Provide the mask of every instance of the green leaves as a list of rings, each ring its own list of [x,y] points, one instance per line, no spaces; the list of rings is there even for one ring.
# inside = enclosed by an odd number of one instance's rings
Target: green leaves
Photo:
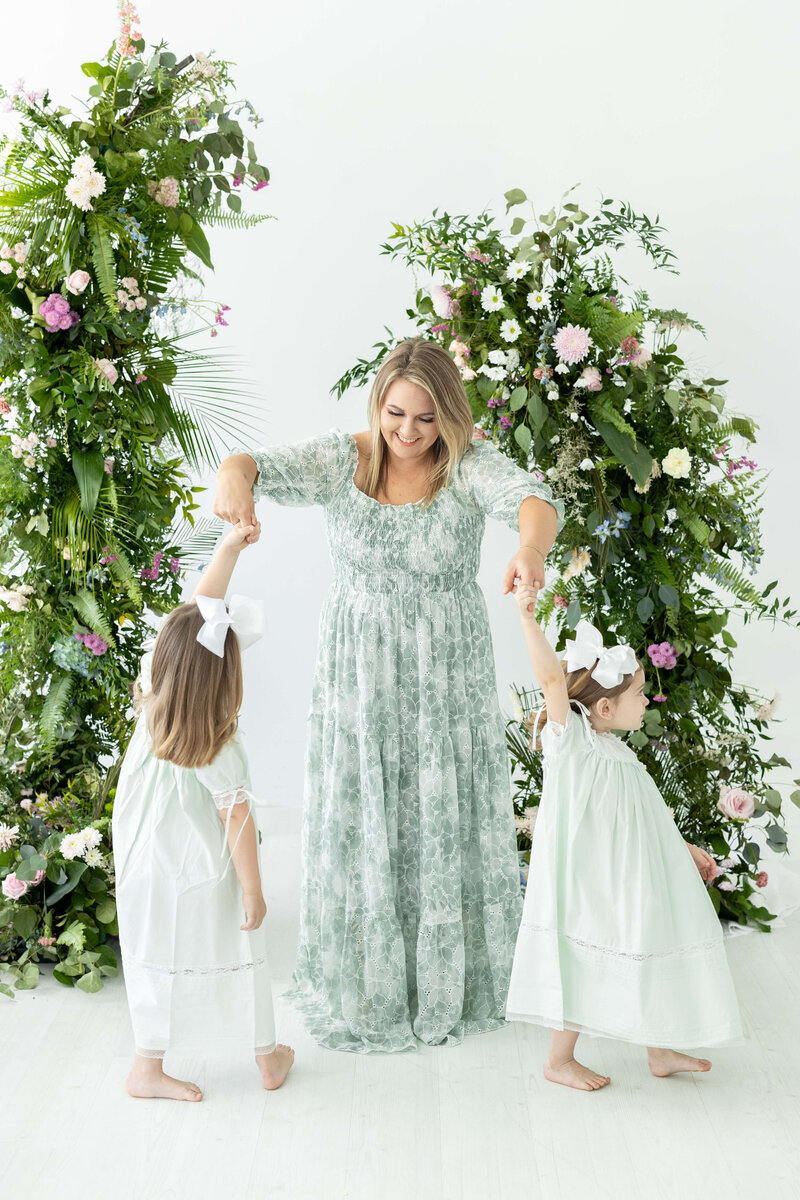
[[[518,425],[514,431],[514,439],[523,451],[527,454],[530,449],[532,438],[530,429],[525,425]]]
[[[185,233],[181,230],[187,248],[199,258],[208,268],[213,270],[213,263],[211,259],[210,248],[208,241],[204,232],[200,225],[194,222],[190,230]]]
[[[49,748],[53,746],[60,736],[65,713],[69,704],[75,682],[74,675],[57,672],[52,676],[49,689],[39,719],[39,729],[45,748]]]
[[[528,394],[527,389],[523,386],[519,386],[512,391],[508,401],[508,407],[512,412],[516,412],[525,405],[528,399]]]
[[[510,208],[518,205],[524,203],[527,199],[525,192],[520,189],[512,189],[505,193],[506,205],[506,213]]]
[[[84,861],[70,861],[65,868],[67,880],[46,896],[46,907],[52,907],[75,888],[89,867]],[[60,942],[66,935],[66,931],[61,935]]]
[[[94,633],[99,635],[111,646],[116,645],[111,625],[98,597],[87,589],[80,589],[77,593],[69,597],[69,601],[83,622]]]
[[[86,516],[92,517],[96,507],[104,477],[104,460],[102,452],[98,449],[72,450],[72,468],[80,490],[81,507]]]
[[[116,294],[118,286],[113,250],[109,233],[100,214],[90,213],[86,218],[90,249],[95,270],[95,278],[108,308],[113,315],[118,315],[119,309]]]
[[[593,423],[603,440],[637,485],[642,488],[646,485],[653,467],[653,456],[642,444],[637,445],[629,435],[620,431],[616,426],[594,415]]]

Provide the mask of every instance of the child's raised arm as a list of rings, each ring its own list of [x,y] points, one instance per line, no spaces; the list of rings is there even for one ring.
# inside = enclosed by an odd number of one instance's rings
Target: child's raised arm
[[[241,551],[245,546],[258,540],[261,528],[258,522],[253,525],[246,525],[241,522],[231,528],[219,544],[209,565],[203,573],[192,597],[192,601],[199,595],[224,599],[232,574]]]
[[[520,614],[522,626],[536,680],[543,693],[548,719],[565,725],[569,709],[569,702],[565,676],[560,662],[535,618],[535,607],[539,588],[528,584],[518,584],[515,598]]]

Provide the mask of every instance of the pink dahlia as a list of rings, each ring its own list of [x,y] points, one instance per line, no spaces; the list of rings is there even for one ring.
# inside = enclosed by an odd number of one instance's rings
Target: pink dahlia
[[[569,324],[557,330],[552,342],[554,348],[560,361],[570,364],[577,364],[585,358],[593,344],[589,331],[582,327]]]
[[[451,294],[449,289],[441,285],[435,285],[431,291],[431,300],[436,315],[442,318],[450,318],[453,313],[453,303]]]

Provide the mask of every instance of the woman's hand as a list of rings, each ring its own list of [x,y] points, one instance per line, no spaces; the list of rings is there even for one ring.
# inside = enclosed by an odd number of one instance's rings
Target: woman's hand
[[[707,882],[713,880],[717,873],[716,862],[710,854],[701,848],[686,842],[687,847],[696,866],[703,880]]]
[[[535,612],[539,589],[538,585],[533,585],[521,583],[516,586],[514,594],[521,618],[524,623],[531,622],[536,623]]]
[[[545,573],[544,558],[541,552],[533,547],[521,546],[517,553],[508,564],[503,581],[503,594],[516,594],[516,579],[522,583],[540,588],[545,587]]]
[[[267,911],[267,907],[261,892],[242,893],[242,901],[245,917],[245,921],[239,928],[244,931],[251,931],[257,929],[262,923]]]
[[[236,455],[224,462],[217,472],[213,508],[214,514],[223,520],[232,524],[256,525],[256,519],[252,483],[256,476],[255,462],[247,455]],[[248,474],[244,464],[248,462],[253,469],[252,478],[248,479]]]

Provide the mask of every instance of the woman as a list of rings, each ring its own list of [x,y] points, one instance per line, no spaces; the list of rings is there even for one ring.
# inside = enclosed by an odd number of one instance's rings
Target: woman
[[[305,1014],[311,1034],[327,1047],[360,1052],[402,1050],[416,1045],[449,1043],[502,1024],[521,903],[504,723],[499,709],[487,612],[476,578],[486,513],[520,529],[522,545],[505,572],[504,591],[514,591],[514,580],[544,584],[544,560],[556,535],[557,515],[548,489],[486,442],[473,442],[473,420],[458,369],[441,346],[416,339],[401,343],[387,356],[375,379],[369,402],[370,430],[354,436],[336,431],[294,446],[235,454],[220,466],[214,510],[225,521],[252,520],[255,501],[264,496],[284,505],[324,504],[335,577],[321,616],[319,649],[309,720],[306,768],[300,937],[292,997]]]

